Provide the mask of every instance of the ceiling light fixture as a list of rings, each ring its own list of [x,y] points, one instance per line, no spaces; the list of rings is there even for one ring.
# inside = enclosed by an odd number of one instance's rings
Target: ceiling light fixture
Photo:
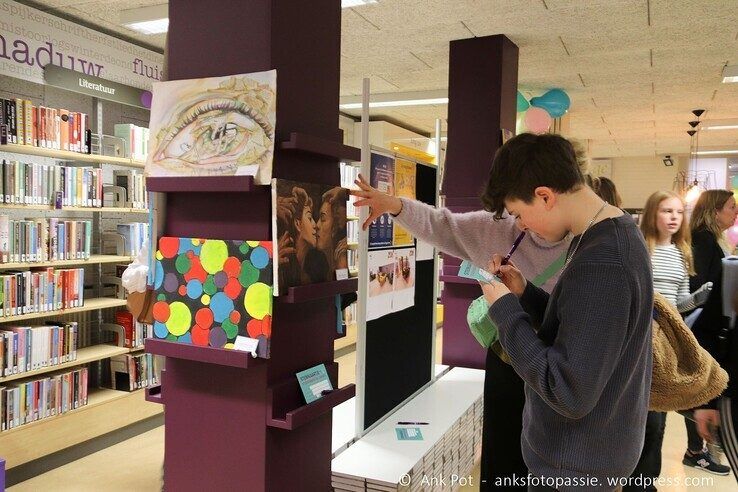
[[[443,104],[448,104],[448,98],[431,98],[429,99],[415,99],[407,100],[385,101],[377,101],[368,103],[370,108],[394,107],[407,106],[434,105]],[[362,109],[362,103],[346,103],[339,106],[340,109]]]
[[[168,4],[163,4],[152,6],[120,11],[120,23],[124,26],[128,28],[148,35],[164,33],[168,31],[169,20],[168,15]]]
[[[674,165],[674,161],[672,160],[670,155],[666,155],[662,160],[665,166],[670,167]]]
[[[377,3],[378,0],[342,0],[341,3],[341,7],[343,8],[347,8],[360,6],[369,4],[373,4]]]
[[[723,70],[723,76],[722,83],[738,83],[738,65],[734,65],[730,66],[726,65]]]
[[[704,150],[695,152],[696,155],[717,155],[734,154],[738,154],[738,149],[733,150],[733,149],[729,150]]]

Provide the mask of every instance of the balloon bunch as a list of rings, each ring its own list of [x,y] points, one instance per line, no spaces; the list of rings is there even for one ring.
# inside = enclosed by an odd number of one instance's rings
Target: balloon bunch
[[[525,113],[522,117],[522,131],[527,131],[537,134],[542,134],[549,130],[554,118],[558,118],[564,115],[570,107],[570,99],[566,92],[560,89],[551,89],[541,96],[534,97],[528,102],[521,92],[517,90],[517,109],[518,113]]]

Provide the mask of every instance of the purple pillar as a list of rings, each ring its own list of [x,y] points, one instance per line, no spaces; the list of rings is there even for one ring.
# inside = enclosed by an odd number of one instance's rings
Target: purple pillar
[[[0,458],[0,492],[4,492],[5,490],[5,460],[4,460]]]
[[[448,140],[445,175],[442,191],[446,198],[446,206],[456,213],[482,209],[480,194],[485,183],[494,154],[501,144],[501,129],[515,131],[517,77],[518,71],[518,47],[503,34],[485,37],[452,41],[450,47],[448,125]],[[444,288],[442,298],[444,306],[444,325],[443,364],[484,369],[486,353],[470,333],[466,321],[466,313],[470,302],[481,294],[479,287],[457,277],[460,259],[444,254]]]

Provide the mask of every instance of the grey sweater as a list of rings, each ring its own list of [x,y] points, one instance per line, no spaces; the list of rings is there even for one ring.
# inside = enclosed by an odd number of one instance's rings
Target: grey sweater
[[[558,477],[567,482],[598,479],[600,487],[575,487],[560,486],[558,490],[612,490],[616,486],[608,484],[608,478],[629,477],[641,454],[651,381],[651,326],[653,302],[652,277],[649,256],[641,235],[631,217],[625,215],[597,223],[587,231],[576,253],[550,295],[529,283],[521,299],[511,294],[504,296],[490,307],[490,316],[499,328],[500,341],[512,360],[513,367],[525,382],[526,401],[523,419],[522,452],[531,473],[537,476]]]

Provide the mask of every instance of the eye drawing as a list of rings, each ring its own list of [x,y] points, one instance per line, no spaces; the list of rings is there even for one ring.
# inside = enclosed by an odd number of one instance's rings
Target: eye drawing
[[[276,71],[262,73],[184,81],[164,82],[155,86],[151,125],[153,138],[149,160],[151,164],[151,175],[255,175],[259,184],[270,179],[274,145],[276,93]]]

